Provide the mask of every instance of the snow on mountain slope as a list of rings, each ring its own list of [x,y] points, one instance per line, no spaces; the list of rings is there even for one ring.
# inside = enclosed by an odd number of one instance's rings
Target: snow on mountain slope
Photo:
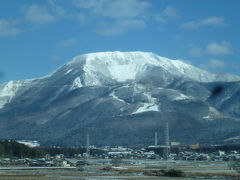
[[[117,51],[113,52],[105,52],[91,53],[78,56],[49,75],[38,79],[18,81],[12,81],[0,85],[0,109],[7,103],[10,102],[15,95],[27,88],[33,86],[41,79],[41,86],[45,86],[49,85],[48,82],[53,82],[52,86],[56,83],[60,86],[69,86],[69,91],[86,86],[105,86],[128,81],[135,81],[145,77],[145,74],[151,74],[151,68],[154,68],[158,70],[162,70],[174,77],[179,77],[194,80],[200,82],[229,81],[236,81],[240,80],[240,77],[235,75],[218,75],[206,71],[185,63],[179,60],[173,60],[147,52],[122,52]],[[153,76],[158,79],[160,74],[157,74]],[[65,83],[63,79],[68,79]],[[160,77],[164,79],[166,77]]]
[[[158,113],[159,109],[158,111],[158,106],[156,104],[148,103],[142,103],[140,107],[133,113],[131,114],[136,114],[146,112],[153,111],[157,111]]]
[[[82,87],[81,81],[80,77],[78,77],[74,79],[73,84],[70,89],[72,90]]]
[[[4,105],[10,102],[11,102],[12,98],[17,94],[19,90],[21,90],[26,86],[32,82],[32,80],[27,80],[23,81],[10,81],[7,83],[3,83],[5,84],[0,85],[0,108],[4,107]]]
[[[79,56],[75,57],[73,61],[67,63],[65,70],[65,74],[69,74],[69,71],[77,67],[79,68],[79,64],[80,64],[84,72],[82,76],[85,85],[102,85],[106,81],[112,80],[118,82],[124,82],[130,80],[136,80],[140,75],[144,73],[147,67],[159,67],[163,69],[173,75],[179,77],[183,77],[201,82],[226,81],[233,81],[240,80],[240,77],[231,75],[221,76],[206,71],[185,63],[179,60],[173,60],[163,57],[157,55],[152,53],[144,52],[117,52],[106,52],[92,53]],[[107,80],[104,78],[108,78]]]
[[[46,77],[43,77],[35,79],[30,79],[15,81],[8,81],[10,82],[0,84],[0,109],[4,107],[6,104],[11,102],[15,97],[19,96],[31,88],[34,87],[40,88],[43,87],[46,80],[49,76],[44,76]]]

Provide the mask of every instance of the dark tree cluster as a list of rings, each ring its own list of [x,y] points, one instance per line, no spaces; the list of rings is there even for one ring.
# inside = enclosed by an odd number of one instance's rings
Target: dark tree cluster
[[[31,148],[23,144],[21,144],[15,141],[11,140],[0,140],[0,157],[13,157],[22,158],[26,157],[31,158],[41,157],[42,156],[42,152],[37,149],[33,148]]]

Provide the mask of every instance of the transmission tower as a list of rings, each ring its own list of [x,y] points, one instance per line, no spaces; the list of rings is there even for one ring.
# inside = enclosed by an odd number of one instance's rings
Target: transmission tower
[[[169,135],[169,124],[167,119],[165,122],[164,138],[165,142],[164,153],[164,159],[167,160],[168,160],[170,151]]]
[[[89,144],[89,134],[87,134],[86,139],[86,158],[88,159],[90,157]]]
[[[155,132],[155,146],[157,146],[158,145],[157,140],[157,132]]]

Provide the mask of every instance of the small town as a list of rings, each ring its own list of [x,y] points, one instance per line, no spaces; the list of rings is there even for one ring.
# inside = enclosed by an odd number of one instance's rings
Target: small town
[[[240,175],[240,149],[239,145],[210,146],[192,145],[181,145],[175,142],[171,142],[169,147],[161,145],[152,145],[145,148],[136,148],[120,146],[114,147],[106,146],[102,147],[88,146],[80,148],[82,153],[72,154],[62,150],[65,148],[53,147],[54,151],[63,152],[63,154],[46,154],[39,158],[16,158],[18,157],[4,158],[0,158],[0,171],[1,175],[8,174],[6,177],[13,177],[13,179],[20,175],[28,177],[30,172],[32,178],[35,177],[36,173],[41,175],[41,177],[47,179],[50,172],[59,175],[55,177],[63,179],[67,177],[66,172],[72,179],[87,177],[97,178],[109,179],[114,177],[117,179],[125,179],[125,177],[132,179],[139,179],[143,178],[150,179],[153,177],[174,177],[195,178],[209,179],[216,178],[220,179],[233,178],[237,179]],[[37,149],[41,147],[33,147]]]
[[[129,147],[117,146],[119,147],[107,147],[97,148],[93,146],[89,146],[89,152],[85,152],[81,154],[74,154],[74,157],[69,157],[63,154],[59,154],[53,155],[47,154],[43,157],[38,159],[24,158],[1,158],[0,163],[1,167],[16,166],[36,167],[34,166],[43,167],[75,167],[81,165],[86,165],[89,163],[88,160],[95,159],[104,159],[103,164],[114,164],[114,160],[118,159],[118,163],[123,162],[119,160],[158,160],[181,161],[209,161],[207,162],[216,161],[225,161],[227,162],[240,160],[240,150],[221,151],[221,150],[216,151],[212,152],[198,152],[201,148],[197,145],[193,145],[179,148],[173,146],[173,152],[166,155],[164,151],[167,149],[163,146],[149,146],[146,148],[137,149],[133,149]]]

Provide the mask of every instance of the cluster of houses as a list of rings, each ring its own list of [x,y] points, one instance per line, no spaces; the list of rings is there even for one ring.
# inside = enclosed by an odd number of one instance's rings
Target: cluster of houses
[[[42,167],[76,167],[84,165],[87,165],[90,159],[104,159],[110,161],[116,159],[154,159],[159,160],[163,159],[164,155],[164,147],[160,146],[150,146],[146,148],[133,149],[133,148],[118,146],[120,147],[104,147],[100,149],[102,153],[96,154],[92,153],[94,148],[98,149],[92,146],[90,149],[89,154],[85,153],[81,154],[77,154],[72,158],[66,157],[62,154],[51,156],[48,153],[44,158],[36,159],[32,159],[26,158],[22,159],[14,158],[4,158],[0,159],[0,166],[6,167],[11,166]],[[240,160],[240,151],[227,151],[229,152],[221,151],[217,151],[205,153],[196,151],[192,149],[186,149],[178,151],[172,149],[168,156],[168,160],[172,160],[195,161],[223,161]]]
[[[143,148],[136,150],[135,150],[131,148],[124,147],[118,146],[120,147],[113,147],[115,148],[107,147],[103,149],[106,153],[105,154],[106,158],[112,159],[117,158],[135,159],[149,159],[153,158],[154,159],[158,158],[158,155],[156,154],[152,151],[145,151],[147,150]]]
[[[51,157],[48,153],[44,158],[36,159],[25,158],[21,159],[15,158],[6,158],[0,159],[0,166],[6,166],[4,167],[13,166],[21,166],[38,167],[69,167],[74,165],[75,164],[70,164],[65,158],[62,154]]]
[[[225,161],[240,160],[240,153],[239,153],[236,151],[232,151],[228,153],[223,152],[225,151],[220,151],[209,153],[200,153],[189,151],[184,151],[177,154],[171,154],[171,159],[176,160],[196,161]]]
[[[163,146],[150,146],[146,148],[134,149],[128,147],[124,147],[121,146],[117,147],[107,147],[101,148],[101,150],[106,153],[100,154],[91,154],[89,155],[93,158],[113,159],[117,158],[126,159],[157,159],[159,160],[164,159],[164,151],[165,147]],[[217,150],[219,151],[209,152],[198,152],[194,149],[189,148],[191,149],[174,149],[173,148],[172,153],[169,153],[168,158],[168,160],[174,160],[195,161],[223,161],[240,160],[240,151],[228,151],[228,152]],[[86,157],[86,153],[82,155],[78,155],[78,157]]]

